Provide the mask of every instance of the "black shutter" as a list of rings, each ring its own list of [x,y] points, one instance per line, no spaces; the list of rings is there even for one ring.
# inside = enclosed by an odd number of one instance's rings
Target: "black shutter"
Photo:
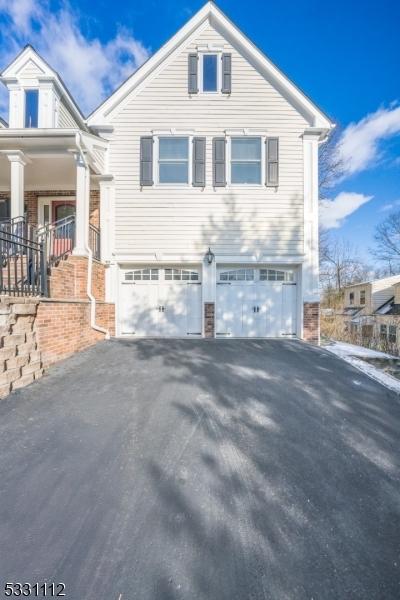
[[[140,137],[140,186],[153,186],[153,139],[150,135],[149,137]]]
[[[188,94],[194,94],[198,93],[198,54],[188,54]]]
[[[266,138],[266,185],[270,187],[275,187],[279,185],[279,138]]]
[[[213,185],[216,187],[226,187],[226,138],[213,138]]]
[[[194,137],[193,140],[193,186],[201,187],[205,187],[206,181],[205,171],[206,153],[206,138],[202,137]]]
[[[227,94],[231,94],[232,78],[232,58],[231,54],[224,53],[222,56],[222,93]]]

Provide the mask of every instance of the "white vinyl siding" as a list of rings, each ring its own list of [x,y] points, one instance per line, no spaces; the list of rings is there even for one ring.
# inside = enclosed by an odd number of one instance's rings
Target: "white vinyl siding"
[[[188,47],[150,78],[149,82],[125,101],[110,123],[114,129],[110,143],[110,171],[115,175],[115,241],[117,253],[129,255],[159,252],[189,254],[202,252],[211,245],[213,252],[219,255],[253,255],[260,252],[269,255],[295,255],[303,253],[303,141],[301,135],[309,124],[270,83],[215,30],[209,25]],[[280,180],[278,189],[265,187],[263,180],[260,185],[235,185],[214,189],[212,185],[212,138],[225,136],[225,131],[245,128],[264,135],[279,138],[280,158]],[[140,190],[140,137],[175,128],[175,133],[192,131],[194,136],[206,137],[206,188],[177,186],[172,189],[157,184]],[[210,44],[232,54],[232,94],[198,94],[190,96],[187,90],[187,64],[189,52],[196,52],[199,45],[204,46]]]
[[[78,124],[73,117],[62,101],[59,102],[58,117],[58,127],[63,128],[78,128]]]

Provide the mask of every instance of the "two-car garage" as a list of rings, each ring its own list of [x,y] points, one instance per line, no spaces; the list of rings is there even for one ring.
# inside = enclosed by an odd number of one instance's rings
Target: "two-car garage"
[[[160,267],[152,265],[140,266],[123,265],[120,271],[118,309],[118,334],[124,336],[149,337],[200,337],[203,333],[203,314],[202,267],[193,265]],[[221,266],[216,269],[215,294],[216,315],[215,330],[217,337],[288,337],[295,336],[297,332],[297,273],[295,269],[271,267],[237,266]]]

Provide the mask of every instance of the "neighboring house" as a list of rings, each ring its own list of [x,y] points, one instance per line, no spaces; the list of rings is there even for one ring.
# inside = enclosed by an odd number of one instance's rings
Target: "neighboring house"
[[[347,333],[363,342],[388,349],[390,347],[394,350],[400,346],[400,341],[398,327],[400,323],[400,274],[344,287],[344,308],[342,312],[345,333]]]
[[[318,237],[318,148],[333,126],[329,118],[232,24],[230,20],[210,1],[91,115],[85,119],[59,75],[28,45],[0,75],[10,94],[9,128],[0,128],[0,197],[3,201],[3,218],[24,216],[30,225],[54,230],[52,252],[67,238],[72,261],[77,257],[91,264],[92,252],[104,269],[104,302],[115,305],[115,331],[118,336],[300,337],[314,342],[319,340]],[[64,218],[71,226],[65,234],[58,227]]]

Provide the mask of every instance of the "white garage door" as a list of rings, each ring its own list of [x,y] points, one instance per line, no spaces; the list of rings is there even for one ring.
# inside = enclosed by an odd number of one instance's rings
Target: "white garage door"
[[[297,308],[295,275],[293,271],[272,269],[237,268],[229,270],[220,269],[218,274],[216,306],[217,324],[216,331],[218,336],[247,337],[271,337],[294,336],[296,332],[296,312]]]
[[[200,270],[194,267],[186,268],[175,267],[165,268],[145,267],[141,268],[125,269],[121,271],[121,276],[119,300],[119,334],[124,335],[172,337],[176,336],[201,335],[202,329],[202,318],[201,275]]]

